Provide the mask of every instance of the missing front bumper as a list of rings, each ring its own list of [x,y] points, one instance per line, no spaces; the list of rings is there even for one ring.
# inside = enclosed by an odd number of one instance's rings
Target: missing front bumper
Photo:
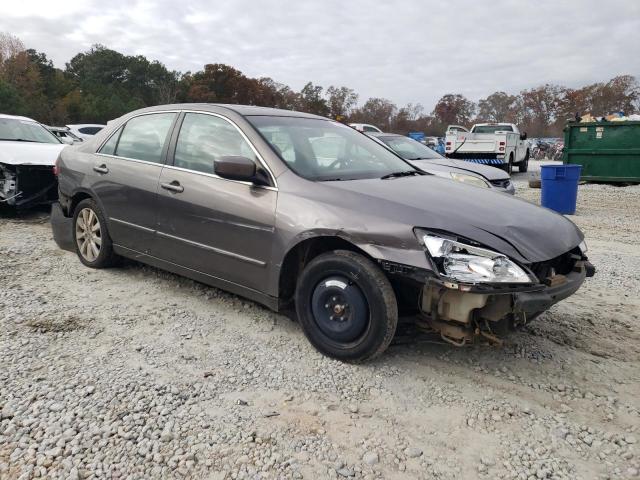
[[[444,340],[458,346],[474,343],[481,339],[497,342],[502,334],[526,323],[558,302],[575,293],[580,287],[587,276],[592,276],[595,270],[591,264],[585,260],[576,262],[572,272],[566,275],[558,275],[551,279],[550,286],[542,285],[526,287],[520,290],[495,291],[465,288],[460,285],[437,282],[431,282],[423,287],[420,303],[421,317],[417,324],[428,330],[438,332]]]
[[[43,165],[16,165],[0,164],[0,205],[4,205],[17,209],[24,209],[33,207],[38,205],[51,203],[57,199],[57,180],[54,174],[51,166]]]

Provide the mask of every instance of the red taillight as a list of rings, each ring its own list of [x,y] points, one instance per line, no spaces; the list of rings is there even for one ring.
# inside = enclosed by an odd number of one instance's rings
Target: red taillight
[[[504,146],[505,144],[505,142],[499,142],[500,147],[501,146]]]
[[[446,146],[448,147],[451,146],[452,142],[446,142]]]

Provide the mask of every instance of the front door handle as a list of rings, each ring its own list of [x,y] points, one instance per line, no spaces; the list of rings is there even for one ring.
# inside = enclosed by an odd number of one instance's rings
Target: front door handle
[[[105,164],[103,164],[99,166],[94,166],[93,169],[95,172],[103,174],[107,174],[109,171]]]
[[[180,185],[180,183],[179,182],[174,180],[170,183],[161,183],[162,188],[176,193],[180,193],[184,191],[184,187]]]

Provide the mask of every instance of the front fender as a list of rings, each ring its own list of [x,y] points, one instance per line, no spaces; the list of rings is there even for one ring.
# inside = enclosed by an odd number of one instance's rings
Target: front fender
[[[375,260],[384,260],[419,268],[431,270],[432,267],[423,249],[416,240],[415,248],[408,247],[405,242],[398,242],[399,235],[390,237],[386,235],[388,241],[382,241],[382,238],[376,238],[376,242],[369,240],[376,235],[371,232],[366,232],[367,241],[363,237],[364,235],[344,230],[317,229],[309,231],[305,231],[295,236],[286,249],[287,253],[302,242],[313,238],[330,237],[337,237],[357,247]]]

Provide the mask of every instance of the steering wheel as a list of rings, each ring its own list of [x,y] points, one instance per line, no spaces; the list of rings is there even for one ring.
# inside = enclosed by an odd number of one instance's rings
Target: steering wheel
[[[329,169],[333,169],[339,166],[346,166],[353,161],[351,159],[347,157],[340,157],[333,161],[327,168]]]

